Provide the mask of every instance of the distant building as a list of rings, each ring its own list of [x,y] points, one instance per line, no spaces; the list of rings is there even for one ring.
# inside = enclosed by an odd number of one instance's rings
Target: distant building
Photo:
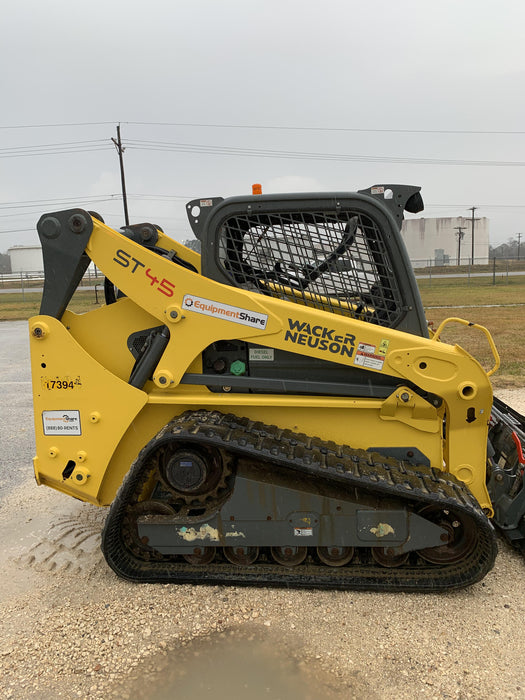
[[[15,246],[8,249],[7,251],[11,261],[11,269],[13,273],[18,272],[43,272],[43,259],[41,246],[38,246]]]
[[[402,235],[410,258],[414,267],[453,265],[458,265],[458,252],[461,256],[460,264],[465,265],[471,263],[472,251],[472,220],[466,217],[422,218],[404,220],[402,228]],[[489,255],[489,219],[484,217],[475,220],[474,233],[474,264],[480,264],[487,263]],[[457,227],[461,227],[464,235],[458,248],[458,236],[459,232]]]
[[[9,256],[11,264],[11,273],[38,273],[43,274],[44,270],[42,248],[38,245],[32,246],[14,246],[9,248],[7,252]],[[94,263],[91,262],[88,268],[92,273],[96,270]]]

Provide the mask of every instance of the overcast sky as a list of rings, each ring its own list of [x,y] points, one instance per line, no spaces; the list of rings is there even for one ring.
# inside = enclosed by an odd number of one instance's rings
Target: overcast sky
[[[489,217],[492,245],[525,231],[523,186],[525,163],[525,2],[521,0],[399,0],[395,2],[340,0],[185,0],[105,0],[6,0],[2,8],[0,150],[0,253],[12,246],[38,243],[34,226],[41,213],[78,206],[99,211],[116,229],[123,224],[118,157],[111,140],[120,121],[131,221],[153,221],[180,241],[191,236],[184,205],[191,198],[251,193],[251,183],[262,182],[263,192],[353,190],[384,183],[420,184],[426,207],[423,216],[470,216],[469,207],[479,207],[475,215]]]

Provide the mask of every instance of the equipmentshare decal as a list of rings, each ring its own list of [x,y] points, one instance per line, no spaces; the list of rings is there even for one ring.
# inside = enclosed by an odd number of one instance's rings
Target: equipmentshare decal
[[[225,304],[215,301],[186,294],[183,299],[182,308],[186,310],[248,326],[265,330],[269,316],[257,312]]]
[[[284,340],[299,345],[348,357],[352,357],[354,352],[355,336],[348,333],[344,335],[338,335],[335,330],[319,325],[312,326],[310,323],[298,321],[288,318],[289,330],[286,331]]]
[[[44,435],[81,435],[80,411],[76,410],[47,410],[42,412],[43,425]]]

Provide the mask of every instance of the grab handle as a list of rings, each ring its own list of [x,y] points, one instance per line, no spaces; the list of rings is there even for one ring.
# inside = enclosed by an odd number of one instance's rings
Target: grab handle
[[[500,366],[500,357],[498,351],[491,335],[487,328],[481,325],[473,323],[457,317],[450,317],[441,322],[432,337],[432,340],[437,342],[445,326],[452,322],[455,322],[468,327],[478,329],[484,333],[488,341],[495,362],[494,366],[490,371],[486,372],[487,376],[490,376],[495,373]]]

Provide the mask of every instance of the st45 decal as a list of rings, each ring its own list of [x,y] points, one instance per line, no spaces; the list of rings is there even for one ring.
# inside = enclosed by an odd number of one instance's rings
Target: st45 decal
[[[176,286],[166,278],[158,279],[150,267],[146,268],[145,264],[122,249],[118,249],[113,260],[124,268],[129,268],[131,273],[145,274],[150,282],[150,286],[154,287],[161,293],[168,297],[172,297]]]

